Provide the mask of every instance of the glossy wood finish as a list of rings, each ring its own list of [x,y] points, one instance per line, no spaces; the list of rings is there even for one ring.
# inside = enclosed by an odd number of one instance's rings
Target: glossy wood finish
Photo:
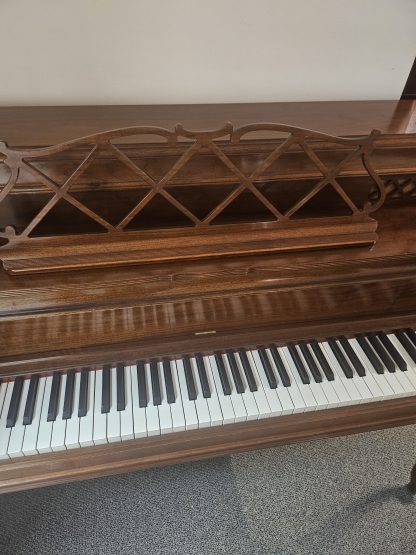
[[[150,263],[140,267],[109,268],[14,276],[0,269],[0,375],[10,377],[33,372],[43,373],[81,366],[197,352],[207,353],[227,347],[253,347],[266,341],[279,343],[344,334],[350,337],[358,332],[416,327],[416,204],[412,186],[416,174],[414,105],[408,102],[373,102],[367,103],[316,103],[273,105],[247,105],[199,107],[106,107],[0,109],[1,134],[14,146],[38,146],[75,138],[88,133],[125,125],[161,124],[172,129],[171,123],[182,120],[190,129],[212,129],[230,119],[241,125],[262,120],[282,121],[341,135],[358,135],[378,126],[385,133],[377,150],[376,172],[383,168],[392,183],[387,188],[387,202],[373,214],[378,223],[379,240],[371,249],[366,246],[309,252],[285,252],[204,260],[174,260],[165,264]],[[196,431],[25,458],[0,463],[0,493],[235,452],[317,437],[416,423],[415,397]],[[316,177],[296,151],[284,169],[293,189],[300,193],[302,180]],[[260,151],[252,143],[239,154],[250,168],[258,154],[274,147],[263,136]],[[350,166],[345,184],[354,196],[361,188],[362,169]],[[25,181],[15,197],[25,199],[37,194],[35,181]],[[320,153],[330,163],[345,152],[327,149],[322,142]],[[157,146],[147,152],[155,169],[163,161]],[[187,175],[191,183],[210,159]],[[211,165],[217,183],[224,184],[224,175]],[[120,184],[119,175],[112,174],[108,189]],[[17,205],[19,214],[24,216],[25,202]],[[80,184],[81,193],[88,193],[88,183]],[[236,155],[233,144],[227,155]],[[47,122],[41,134],[39,123]]]
[[[371,157],[379,131],[374,130],[367,136],[357,139],[340,138],[296,127],[272,123],[257,123],[237,128],[228,123],[216,131],[188,131],[179,123],[173,131],[158,127],[131,127],[102,133],[40,149],[14,149],[0,142],[0,154],[10,174],[0,193],[0,209],[5,205],[6,224],[0,236],[7,243],[0,249],[0,257],[6,270],[11,273],[31,273],[95,267],[121,266],[250,254],[375,244],[377,222],[368,216],[383,205],[386,197],[385,185],[373,168]],[[72,189],[103,152],[111,155],[113,160],[134,175],[129,185],[142,193],[122,216],[105,218],[73,194]],[[212,180],[210,167],[208,174],[198,173],[191,189],[195,210],[174,195],[184,182],[174,184],[202,152],[208,153],[227,170],[234,182],[230,190],[213,204],[204,216],[200,214],[199,197],[212,197],[212,186],[201,192],[200,182]],[[267,180],[264,174],[294,148],[301,152],[320,175],[316,183],[312,182],[297,198],[288,204],[282,193],[281,185]],[[156,137],[166,145],[169,156],[171,147],[179,147],[182,139],[182,152],[174,164],[156,179],[150,174],[146,166],[133,161],[116,141],[132,137]],[[248,135],[264,132],[286,136],[272,144],[272,150],[264,157],[253,171],[246,172],[244,161],[236,164],[225,151],[226,147],[240,146]],[[20,231],[13,204],[13,196],[20,195],[25,204],[24,192],[14,189],[23,171],[30,174],[50,197],[42,203]],[[364,200],[360,206],[338,181],[339,173],[350,161],[359,159],[372,182],[371,193],[364,194]],[[65,152],[85,146],[89,149],[62,183],[53,179],[38,166],[55,155],[64,156]],[[92,228],[82,235],[73,216],[67,218],[68,236],[63,238],[51,221],[49,230],[36,237],[39,229],[63,201],[67,210],[70,205],[78,217],[82,216]],[[346,149],[334,167],[327,166],[314,150],[317,140]],[[160,201],[176,215],[162,219],[158,225],[143,220],[143,213],[151,207],[155,218],[160,218],[153,203]],[[317,201],[317,196],[336,195],[330,209],[313,206],[312,212],[302,213],[302,209]],[[251,198],[238,214],[224,216],[232,205],[239,203],[245,194]],[[94,203],[100,207],[101,184],[95,182]],[[134,230],[149,223],[158,230],[153,234]],[[342,203],[346,215],[337,214],[336,204]],[[275,200],[276,192],[286,203],[285,207]],[[255,215],[252,208],[253,203],[258,205]],[[62,227],[63,213],[57,223]],[[167,156],[161,148],[161,157]]]
[[[25,457],[13,461],[0,463],[0,492],[3,493],[124,472],[178,463],[289,443],[320,437],[328,437],[372,430],[393,426],[407,425],[415,422],[416,398],[409,399],[396,400],[273,418],[262,420],[182,432],[75,450],[65,452]]]
[[[416,104],[413,100],[391,101],[379,101],[345,101],[223,104],[113,106],[62,106],[0,107],[0,136],[13,147],[50,145],[107,130],[131,126],[148,125],[164,127],[171,129],[180,121],[187,129],[215,129],[221,127],[225,121],[232,121],[235,127],[259,122],[270,121],[312,129],[333,135],[346,136],[366,135],[370,129],[377,128],[385,135],[403,135],[416,134]]]

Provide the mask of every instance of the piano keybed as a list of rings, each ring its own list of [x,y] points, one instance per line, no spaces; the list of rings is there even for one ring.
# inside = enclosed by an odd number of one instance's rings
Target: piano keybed
[[[412,328],[390,333],[379,332],[359,335],[353,338],[335,337],[322,341],[291,343],[284,346],[266,345],[253,349],[241,349],[217,352],[210,355],[194,354],[176,358],[140,360],[132,366],[122,363],[62,372],[57,371],[49,376],[34,375],[1,382],[0,387],[0,458],[6,459],[74,449],[159,435],[253,420],[416,395],[416,333]]]

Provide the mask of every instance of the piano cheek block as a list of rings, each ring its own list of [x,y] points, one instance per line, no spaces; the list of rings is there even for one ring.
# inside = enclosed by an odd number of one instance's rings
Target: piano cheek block
[[[315,103],[304,117],[295,105],[172,107],[169,117],[156,107],[103,107],[101,122],[117,122],[118,130],[92,134],[98,127],[94,108],[57,108],[58,118],[42,108],[26,108],[24,128],[13,125],[23,117],[18,108],[6,108],[0,112],[0,126],[12,146],[0,140],[0,158],[6,157],[10,179],[0,192],[0,338],[0,493],[213,456],[317,437],[351,433],[416,422],[416,262],[413,173],[416,130],[400,119],[410,110],[407,103],[354,103],[340,104]],[[206,121],[252,122],[247,127],[227,123],[207,132]],[[27,162],[28,182],[18,181],[20,160]],[[158,122],[158,126],[130,127],[139,121]],[[299,128],[275,123],[292,119]],[[75,139],[66,143],[69,122]],[[270,124],[254,123],[253,112]],[[388,183],[380,178],[381,168],[390,175]],[[185,118],[189,127],[170,125]],[[415,470],[409,488],[416,492]]]

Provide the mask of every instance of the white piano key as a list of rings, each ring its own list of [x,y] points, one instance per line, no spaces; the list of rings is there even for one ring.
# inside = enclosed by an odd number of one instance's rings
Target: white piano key
[[[65,445],[67,449],[72,449],[80,447],[79,441],[79,437],[80,419],[78,416],[79,399],[80,387],[80,380],[81,372],[75,372],[74,386],[73,409],[71,417],[67,420],[65,440]]]
[[[333,372],[334,379],[329,382],[332,386],[338,398],[338,405],[343,406],[352,404],[350,396],[342,380],[334,370],[332,367],[331,362],[327,355],[325,350],[321,344],[319,344],[322,354],[325,358]],[[322,374],[325,375],[320,364],[318,364]],[[310,352],[313,352],[312,348]],[[314,360],[317,360],[316,356]]]
[[[199,428],[202,428],[211,426],[211,419],[208,406],[207,399],[203,397],[201,384],[200,384],[196,360],[194,357],[190,357],[190,363],[192,368],[194,379],[197,396],[195,400],[195,406],[197,413],[198,418]]]
[[[207,372],[210,368],[211,371],[212,381],[216,391],[220,405],[223,418],[223,424],[229,424],[235,422],[235,416],[231,400],[231,396],[224,394],[219,373],[217,363],[215,357],[212,355],[208,357],[209,365],[207,363]]]
[[[236,387],[233,380],[232,375],[231,369],[226,355],[221,355],[227,372],[231,389],[231,400],[235,416],[235,422],[241,422],[247,420],[247,412],[242,396],[236,391]]]
[[[283,358],[286,363],[286,367],[291,379],[295,381],[300,392],[303,398],[305,405],[305,411],[312,411],[316,410],[317,406],[317,402],[312,392],[311,388],[309,384],[304,384],[301,379],[298,372],[295,364],[293,360],[287,347],[280,347],[279,350]]]
[[[257,367],[253,358],[251,351],[247,350],[246,353],[255,379],[258,387],[257,391],[252,392],[255,402],[257,406],[258,414],[258,418],[266,418],[271,416],[271,411],[264,388],[262,382],[258,373]]]
[[[27,396],[29,387],[30,379],[23,379],[23,385],[15,426],[12,427],[11,430],[8,448],[7,452],[10,458],[18,457],[23,456],[22,446],[26,427],[23,423],[23,418],[26,401]]]
[[[151,377],[150,368],[150,364],[146,362],[145,366],[146,380],[148,391],[148,397],[149,401],[146,409],[147,431],[149,436],[156,435],[160,435],[160,431],[159,416],[158,406],[153,405],[153,399]]]
[[[51,441],[51,450],[56,451],[66,450],[65,444],[66,420],[62,418],[64,402],[66,382],[67,377],[65,373],[61,377],[59,395],[59,399],[57,417],[53,423]]]
[[[137,368],[136,364],[131,366],[127,367],[129,369],[131,378],[132,398],[133,423],[134,433],[134,437],[136,438],[147,437],[146,411],[146,407],[140,407],[139,404],[138,381],[137,376]]]
[[[322,386],[323,382],[316,382],[300,349],[297,349],[298,354],[304,365],[310,377],[310,388],[315,399],[317,404],[317,410],[324,409],[328,408],[329,405],[328,400],[325,394],[324,389]]]
[[[185,431],[186,425],[182,399],[180,389],[176,364],[176,363],[173,359],[171,362],[171,367],[173,387],[175,394],[175,402],[170,404],[171,409],[172,423],[172,427],[174,432]]]
[[[117,409],[117,372],[116,367],[112,367],[110,371],[110,410],[107,414],[107,440],[109,443],[114,442],[121,441],[120,418],[120,413]]]
[[[170,405],[167,401],[167,396],[162,362],[157,362],[158,367],[161,397],[161,403],[162,404],[158,405],[159,417],[160,433],[164,434],[173,432],[171,410]]]
[[[302,393],[297,381],[293,377],[291,368],[288,363],[281,347],[276,347],[279,353],[291,383],[290,387],[284,387],[282,383],[275,364],[272,358],[271,352],[268,348],[267,351],[273,368],[277,373],[278,383],[277,392],[283,408],[289,401],[284,399],[288,391],[293,407],[293,413],[303,412],[307,410],[305,401],[302,395]]]
[[[369,376],[372,376],[373,380],[381,389],[383,398],[386,399],[394,398],[395,396],[394,392],[391,386],[386,379],[385,374],[378,374],[371,363],[364,351],[356,339],[351,339],[351,342],[354,347],[355,351],[362,361],[368,372]]]
[[[45,453],[51,451],[51,441],[53,425],[53,422],[47,420],[53,376],[47,376],[45,382],[45,386],[43,398],[42,405],[39,428],[38,433],[36,444],[36,450],[40,453]]]
[[[26,426],[26,427],[22,449],[24,456],[34,455],[38,453],[37,447],[37,443],[41,419],[42,407],[45,389],[46,377],[41,377],[39,380],[37,390],[32,421],[31,424]]]
[[[348,379],[345,375],[334,354],[328,343],[324,340],[320,345],[323,350],[324,350],[326,357],[329,362],[334,374],[343,384],[349,396],[350,400],[349,404],[358,404],[362,402],[362,397],[357,389],[353,379]]]
[[[339,341],[337,341],[338,346],[341,351],[353,370],[353,377],[348,381],[352,380],[358,391],[362,399],[362,403],[368,402],[372,402],[374,399],[371,390],[367,385],[366,381],[361,377],[357,373],[353,366],[352,362],[350,362],[347,354]]]
[[[93,437],[94,425],[94,409],[95,387],[95,378],[96,372],[92,370],[88,372],[88,380],[87,403],[87,411],[86,415],[80,418],[79,443],[81,447],[85,447],[94,445]]]
[[[348,340],[352,348],[363,365],[366,371],[366,375],[360,378],[364,381],[371,392],[374,401],[380,400],[384,398],[384,394],[381,385],[378,380],[376,380],[374,375],[369,366],[371,365],[360,345],[356,339],[354,338]],[[386,393],[388,394],[392,392],[390,388],[384,378],[383,379],[386,386]],[[374,369],[374,374],[377,375],[375,371]]]
[[[9,459],[7,452],[11,430],[12,429],[6,427],[7,414],[8,412],[14,385],[14,381],[10,381],[1,385],[0,395],[1,395],[0,399],[3,398],[2,408],[0,418],[0,459]]]
[[[93,438],[94,445],[98,445],[107,443],[107,414],[101,412],[102,398],[102,385],[103,369],[95,370],[94,406]]]
[[[255,364],[257,370],[258,376],[260,380],[270,408],[270,416],[278,416],[293,413],[294,407],[289,393],[286,388],[283,387],[281,383],[281,397],[278,392],[279,386],[280,378],[271,356],[269,349],[266,349],[270,364],[276,376],[277,386],[275,389],[270,388],[269,382],[268,382],[265,370],[258,351],[256,350],[251,350],[251,356]]]
[[[205,365],[207,378],[209,386],[211,393],[211,397],[207,398],[207,402],[210,415],[211,426],[222,425],[224,419],[214,381],[213,380],[212,372],[209,357],[203,357]]]
[[[333,381],[329,381],[326,376],[321,367],[318,360],[313,351],[313,349],[308,346],[309,351],[311,356],[314,360],[322,376],[322,382],[318,384],[322,389],[328,402],[328,408],[334,408],[340,405],[340,401],[337,394],[333,384]]]
[[[184,368],[182,359],[176,359],[175,363],[176,363],[178,381],[183,407],[185,419],[186,430],[194,429],[198,428],[198,419],[194,401],[189,400],[187,388]]]
[[[132,388],[130,367],[124,367],[125,393],[125,409],[122,411],[120,411],[120,423],[121,439],[124,441],[134,439],[134,430],[132,398]]]
[[[259,411],[253,393],[249,389],[248,385],[240,359],[238,353],[235,353],[235,358],[240,374],[241,378],[244,388],[244,392],[240,394],[243,400],[245,407],[247,415],[247,420],[254,420],[259,418]]]
[[[408,369],[404,372],[413,386],[416,392],[416,365],[412,359],[394,334],[387,334],[387,336],[390,340],[399,353],[405,361],[407,365]]]

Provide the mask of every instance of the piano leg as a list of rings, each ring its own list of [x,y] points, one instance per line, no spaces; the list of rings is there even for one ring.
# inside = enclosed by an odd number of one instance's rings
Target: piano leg
[[[416,494],[416,464],[415,464],[411,472],[410,481],[408,488],[411,493]]]

